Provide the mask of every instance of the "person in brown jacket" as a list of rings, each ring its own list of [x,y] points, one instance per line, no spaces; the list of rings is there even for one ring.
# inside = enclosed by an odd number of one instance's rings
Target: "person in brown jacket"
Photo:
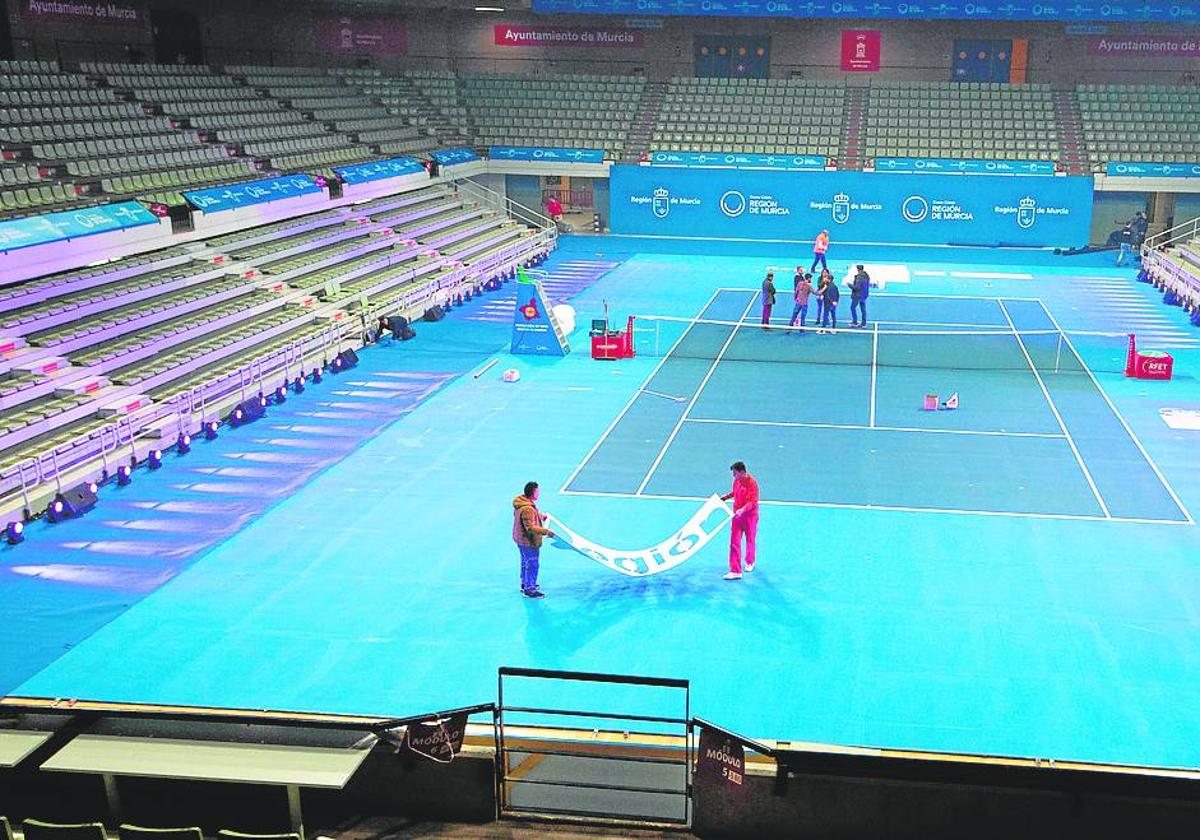
[[[541,598],[545,595],[538,589],[539,554],[544,537],[555,537],[555,533],[544,526],[545,516],[535,506],[540,493],[538,483],[532,481],[525,484],[523,494],[513,499],[513,540],[517,544],[521,561],[521,591],[526,597]]]

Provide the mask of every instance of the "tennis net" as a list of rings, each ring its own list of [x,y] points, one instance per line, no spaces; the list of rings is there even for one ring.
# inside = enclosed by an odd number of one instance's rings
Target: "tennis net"
[[[1129,338],[1127,333],[1073,332],[1054,329],[1020,330],[1006,327],[894,329],[846,328],[825,331],[781,325],[766,327],[756,324],[651,315],[634,318],[634,344],[637,355],[727,362],[813,364],[971,370],[1035,370],[1040,373],[1124,372]]]

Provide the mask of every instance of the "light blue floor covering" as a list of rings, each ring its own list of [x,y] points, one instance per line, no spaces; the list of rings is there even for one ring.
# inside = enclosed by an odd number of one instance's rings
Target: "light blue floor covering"
[[[519,665],[690,678],[694,713],[748,735],[810,741],[1175,766],[1200,766],[1200,541],[1191,525],[799,506],[764,507],[758,570],[739,583],[725,583],[725,534],[679,569],[647,580],[627,579],[561,547],[542,551],[543,602],[520,597],[509,501],[529,478],[543,483],[543,508],[600,544],[632,548],[657,543],[696,511],[695,501],[560,494],[563,486],[660,360],[595,363],[586,354],[586,326],[606,299],[613,313],[696,314],[720,287],[756,287],[764,265],[796,262],[784,249],[580,237],[566,241],[556,258],[629,259],[574,301],[582,327],[571,340],[578,352],[563,360],[503,357],[487,376],[446,381],[416,408],[279,497],[274,506],[219,533],[225,540],[164,580],[129,595],[131,605],[11,691],[19,695],[402,715],[492,700],[498,665]],[[1099,381],[1188,510],[1200,511],[1200,433],[1170,431],[1157,414],[1162,407],[1199,408],[1197,331],[1148,288],[1090,258],[906,249],[873,257],[945,274],[917,277],[904,292],[1041,299],[1065,330],[1135,330],[1177,354],[1175,383],[1142,383],[1101,372]],[[847,465],[861,435],[788,432],[786,441],[712,433],[687,422],[688,445],[668,453],[653,481],[700,495],[727,489],[731,457],[746,457],[769,499],[815,491],[887,500],[911,481],[893,462],[900,433],[869,432],[877,461]],[[959,486],[956,491],[1000,511],[994,492],[1008,482],[1037,481],[1037,497],[1094,514],[1095,499],[1061,440],[1022,439],[1010,449],[972,440],[971,457],[996,467],[975,477],[954,468],[959,438],[931,434],[930,468],[920,493],[947,483],[990,481],[986,491]],[[421,328],[414,344],[363,353],[362,381],[412,370],[437,373],[439,352],[469,340],[460,370],[508,343],[504,326],[452,321]],[[1124,493],[1149,486],[1137,451],[1106,454],[1127,432],[1100,417],[1098,400],[1068,391],[1058,401],[1070,428],[1099,430],[1085,461],[1116,516]],[[100,563],[54,529],[37,527],[5,563]],[[171,501],[188,468],[184,459],[134,483],[144,498]],[[1022,385],[1012,415],[1030,429],[1052,428]],[[629,437],[630,460],[657,455],[665,439],[656,429],[647,441]],[[71,526],[83,534],[112,518],[109,491],[95,512]],[[1035,280],[952,277],[966,263],[971,272],[1029,272]],[[256,441],[256,449],[278,437],[257,425],[221,437]],[[82,622],[98,586],[73,585]],[[982,427],[1008,423],[1003,407],[990,406]],[[123,539],[156,542],[162,535],[125,529]],[[18,591],[15,575],[0,577],[5,601]],[[519,384],[499,381],[508,366],[522,370]],[[880,404],[889,419],[898,411],[899,396]],[[141,570],[163,562],[156,557],[128,563]],[[782,402],[805,383],[780,388]]]

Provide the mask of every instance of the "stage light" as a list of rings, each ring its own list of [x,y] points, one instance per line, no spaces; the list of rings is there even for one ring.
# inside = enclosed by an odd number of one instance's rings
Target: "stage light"
[[[318,367],[313,370],[313,380],[314,384],[318,384],[322,382],[323,371],[323,367]]]
[[[218,435],[219,422],[215,420],[204,423],[205,439],[209,441],[216,439]]]
[[[5,531],[5,539],[8,545],[15,545],[23,541],[24,523],[20,521],[8,522]]]
[[[61,498],[55,498],[51,503],[47,510],[47,514],[50,522],[55,523],[64,518],[65,508],[65,504]]]
[[[287,390],[286,385],[281,385],[276,388],[274,392],[274,400],[276,404],[281,404],[287,401]]]
[[[242,422],[245,416],[244,410],[240,407],[235,408],[230,417],[231,424],[235,427]]]
[[[116,477],[118,486],[127,486],[131,481],[132,469],[129,465],[123,464],[117,468]]]
[[[152,449],[148,454],[148,465],[151,470],[156,470],[162,466],[162,452],[158,449]]]
[[[176,446],[177,454],[181,455],[186,454],[190,451],[192,437],[186,433],[182,433],[177,437]]]
[[[303,393],[305,389],[304,380],[303,376],[299,375],[294,379],[293,388],[294,393],[299,394]]]

